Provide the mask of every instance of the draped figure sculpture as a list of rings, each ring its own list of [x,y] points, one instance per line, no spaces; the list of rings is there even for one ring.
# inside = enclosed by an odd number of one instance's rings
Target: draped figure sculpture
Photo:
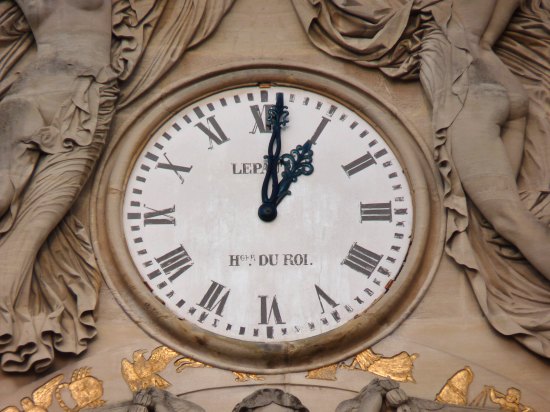
[[[519,4],[519,0],[397,0],[386,2],[363,0],[293,0],[294,6],[311,41],[325,52],[366,67],[380,68],[385,75],[406,80],[419,78],[432,107],[432,122],[434,137],[434,158],[443,181],[443,201],[447,211],[446,253],[467,272],[480,306],[493,326],[501,333],[513,336],[530,349],[546,357],[550,357],[550,230],[548,219],[550,210],[548,194],[550,190],[549,168],[545,166],[548,144],[539,128],[526,126],[528,120],[546,128],[549,118],[528,112],[529,102],[534,108],[533,93],[528,95],[522,84],[493,50]],[[520,31],[525,39],[548,36],[548,22],[540,0],[524,0],[514,29]],[[546,60],[537,40],[511,46],[507,51],[527,56],[528,64],[544,78]],[[542,79],[536,87],[538,98],[548,94]],[[540,48],[523,54],[522,50],[530,47]],[[536,143],[539,153],[530,150]],[[521,26],[529,22],[528,29]]]
[[[44,370],[52,363],[55,351],[78,354],[85,350],[88,342],[96,333],[93,312],[97,303],[100,279],[90,241],[84,226],[70,211],[90,175],[107,141],[109,129],[116,108],[128,105],[152,86],[179,60],[186,50],[207,37],[217,25],[234,0],[183,0],[171,5],[167,0],[137,2],[125,0],[6,0],[0,3],[0,279],[0,366],[6,371]],[[36,52],[31,49],[34,37]]]

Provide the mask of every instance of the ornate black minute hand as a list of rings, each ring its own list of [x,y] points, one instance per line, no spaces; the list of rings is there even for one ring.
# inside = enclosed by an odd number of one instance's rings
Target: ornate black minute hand
[[[266,174],[262,187],[262,204],[258,210],[258,214],[261,219],[266,222],[273,221],[277,215],[277,206],[282,200],[286,196],[291,194],[289,188],[292,183],[297,181],[298,176],[303,175],[310,175],[314,170],[312,163],[313,152],[311,149],[311,142],[309,139],[303,146],[299,145],[288,154],[280,156],[281,144],[281,127],[288,123],[288,115],[287,106],[283,106],[283,93],[277,93],[276,98],[276,105],[269,111],[268,120],[272,124],[273,131],[268,148],[268,154],[264,157],[268,162]],[[283,164],[284,169],[281,182],[279,182],[278,173],[278,165]]]

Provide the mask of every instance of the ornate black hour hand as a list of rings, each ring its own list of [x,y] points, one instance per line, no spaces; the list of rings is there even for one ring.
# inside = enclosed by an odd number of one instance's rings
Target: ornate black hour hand
[[[258,214],[261,220],[268,222],[273,221],[277,215],[277,206],[282,200],[286,196],[291,194],[289,187],[301,175],[310,175],[314,170],[312,163],[313,152],[311,149],[311,142],[309,139],[303,146],[299,145],[288,154],[280,156],[281,146],[281,127],[288,123],[288,115],[287,106],[283,106],[283,93],[277,93],[276,98],[276,105],[269,110],[268,118],[268,122],[272,125],[273,131],[268,148],[268,153],[264,158],[268,161],[266,175],[262,187],[262,204],[258,210]],[[279,183],[278,170],[279,163],[283,166],[282,179]]]

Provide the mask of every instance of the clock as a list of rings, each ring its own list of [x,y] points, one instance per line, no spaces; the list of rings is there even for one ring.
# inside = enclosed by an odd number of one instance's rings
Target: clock
[[[155,337],[186,354],[215,365],[263,373],[304,369],[352,354],[391,331],[414,306],[429,282],[439,255],[425,249],[437,236],[428,236],[434,221],[419,152],[409,134],[397,134],[403,127],[374,99],[367,99],[352,88],[309,73],[265,69],[236,71],[207,79],[190,93],[183,87],[162,98],[131,126],[100,173],[106,179],[97,186],[106,202],[98,202],[96,210],[106,214],[109,230],[97,230],[98,237],[104,239],[100,261],[112,289],[125,309]],[[280,129],[280,152],[291,166],[308,148],[308,173],[295,177],[277,208],[277,218],[269,222],[257,216],[262,200],[262,185],[269,180],[268,146],[277,123],[271,115],[278,95],[288,114]],[[280,177],[286,164],[278,162],[274,173]]]

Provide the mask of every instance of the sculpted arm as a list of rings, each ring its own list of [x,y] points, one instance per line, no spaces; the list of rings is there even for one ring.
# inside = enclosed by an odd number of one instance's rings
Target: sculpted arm
[[[506,28],[513,14],[519,5],[521,0],[498,0],[498,1],[480,42],[480,46],[485,49],[490,49],[495,43],[504,31]]]
[[[492,402],[501,406],[505,406],[505,402],[503,398],[500,396],[498,396],[494,388],[492,386],[489,391],[489,396]]]

